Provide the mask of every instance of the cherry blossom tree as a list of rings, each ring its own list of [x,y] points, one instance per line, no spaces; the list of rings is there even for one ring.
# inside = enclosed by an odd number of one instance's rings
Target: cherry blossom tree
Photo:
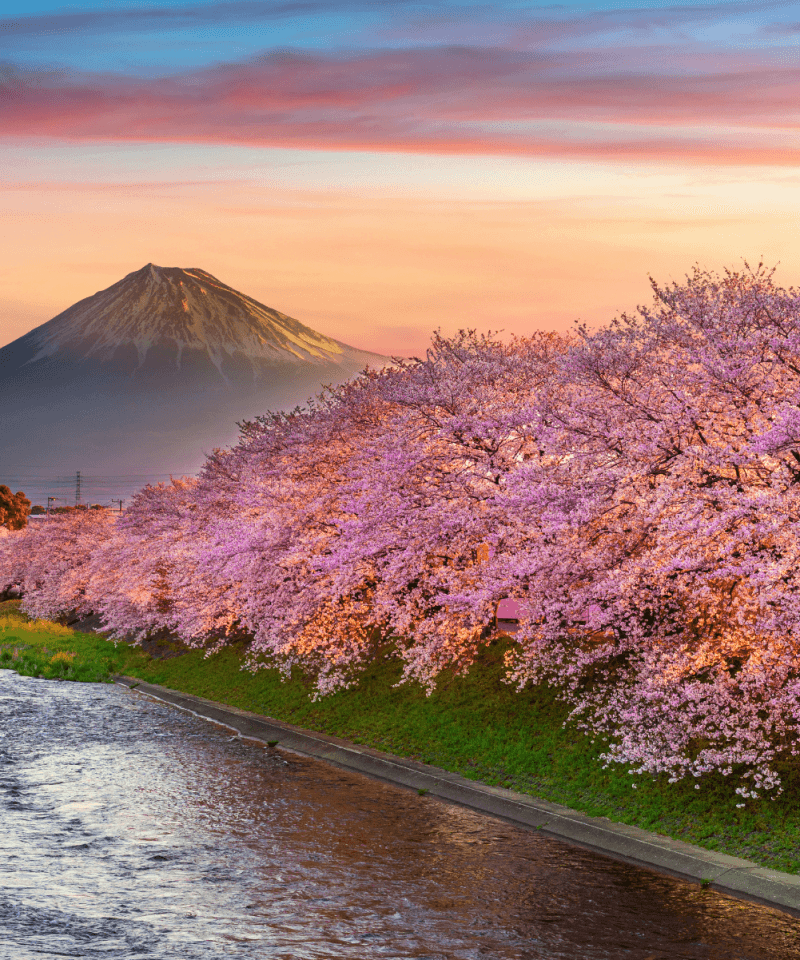
[[[192,478],[174,478],[169,482],[145,487],[134,495],[125,511],[118,517],[113,535],[97,546],[89,561],[90,579],[86,601],[101,617],[104,625],[118,639],[144,638],[150,632],[163,629],[175,630],[179,619],[178,611],[182,603],[190,603],[192,561],[196,551],[196,504],[194,494],[198,482]]]
[[[552,388],[539,394],[543,444],[548,457],[520,468],[509,485],[508,509],[518,523],[535,525],[542,533],[517,562],[531,615],[508,662],[517,684],[551,679],[563,685],[581,724],[611,738],[608,756],[642,772],[668,772],[673,778],[744,769],[743,795],[778,786],[775,759],[795,756],[800,731],[797,578],[798,470],[800,451],[794,426],[800,393],[800,299],[797,292],[777,289],[761,264],[756,270],[716,276],[697,270],[685,285],[654,289],[656,305],[595,332],[580,330],[580,342],[564,358]]]
[[[22,609],[31,617],[53,619],[69,614],[80,616],[93,612],[88,598],[91,582],[91,561],[95,551],[113,536],[115,517],[110,511],[74,510],[29,526],[0,541],[0,582],[19,587],[23,593]]]
[[[506,580],[492,575],[492,555],[501,566],[506,530],[503,497],[508,477],[526,458],[539,455],[536,437],[526,414],[529,400],[552,373],[554,359],[565,343],[551,334],[503,343],[492,336],[463,331],[450,340],[436,335],[425,359],[405,362],[380,381],[381,395],[393,412],[388,427],[362,439],[358,456],[348,464],[347,511],[328,554],[318,560],[317,568],[330,572],[334,596],[370,595],[370,619],[397,638],[405,664],[405,675],[432,687],[437,674],[449,666],[466,671],[488,636],[496,603],[508,588]]]
[[[241,443],[228,454],[210,461],[201,478],[201,496],[210,497],[220,484],[220,472],[230,495],[229,508],[213,523],[213,543],[203,558],[205,580],[226,584],[227,596],[238,615],[229,628],[252,636],[252,663],[265,656],[288,672],[295,663],[315,673],[320,691],[326,692],[348,681],[348,665],[367,662],[375,641],[368,602],[354,590],[348,595],[333,590],[331,576],[316,562],[331,551],[331,545],[341,534],[341,523],[346,514],[347,470],[372,432],[385,430],[388,408],[377,387],[384,374],[369,372],[352,382],[325,392],[305,411],[270,415],[244,425]]]

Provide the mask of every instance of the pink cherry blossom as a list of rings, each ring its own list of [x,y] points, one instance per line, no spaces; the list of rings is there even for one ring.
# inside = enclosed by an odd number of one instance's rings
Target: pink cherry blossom
[[[436,333],[427,354],[324,391],[304,408],[243,423],[239,444],[211,455],[198,477],[142,489],[119,521],[82,512],[0,540],[0,583],[20,583],[28,610],[42,616],[93,608],[118,636],[165,630],[208,650],[246,640],[249,666],[299,667],[314,676],[318,696],[346,686],[390,643],[403,665],[403,679],[433,688],[443,669],[466,671],[497,633],[494,614],[519,620],[506,660],[508,682],[518,687],[545,682],[560,690],[578,727],[608,743],[604,761],[674,780],[717,772],[732,778],[743,799],[780,790],[779,763],[796,756],[800,739],[800,537],[800,293],[775,286],[772,271],[745,266],[718,276],[696,268],[683,284],[653,285],[654,303],[595,331],[580,326],[570,339],[544,334],[509,341],[464,330],[450,339]]]

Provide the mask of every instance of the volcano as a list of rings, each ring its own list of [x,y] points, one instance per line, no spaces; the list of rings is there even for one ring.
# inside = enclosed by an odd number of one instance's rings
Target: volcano
[[[136,487],[136,480],[197,472],[207,451],[235,442],[238,422],[272,410],[290,409],[304,402],[325,384],[338,384],[368,367],[379,368],[389,363],[389,358],[357,349],[315,331],[296,320],[233,289],[202,269],[164,268],[149,264],[109,287],[87,298],[0,350],[0,481],[30,492],[40,503],[57,478],[77,472],[105,479],[116,489]]]

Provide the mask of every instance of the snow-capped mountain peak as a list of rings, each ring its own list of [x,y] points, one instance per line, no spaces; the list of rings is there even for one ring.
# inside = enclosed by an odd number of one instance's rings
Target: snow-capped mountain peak
[[[177,369],[186,351],[205,353],[220,372],[225,359],[237,355],[259,365],[338,364],[358,357],[384,359],[357,350],[321,334],[239,292],[202,269],[165,268],[150,263],[106,289],[80,301],[28,335],[36,349],[28,363],[63,353],[75,359],[110,361],[134,348],[141,367],[153,347],[172,356]]]

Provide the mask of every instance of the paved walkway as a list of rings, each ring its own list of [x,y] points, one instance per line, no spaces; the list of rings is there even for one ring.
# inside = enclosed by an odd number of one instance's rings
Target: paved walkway
[[[601,818],[591,817],[563,806],[505,789],[482,784],[436,767],[393,756],[331,736],[309,731],[283,722],[128,677],[115,677],[117,683],[232,729],[243,736],[263,741],[278,741],[279,747],[416,790],[425,790],[430,794],[599,852],[612,857],[703,884],[721,892],[774,906],[800,917],[800,877],[765,868],[751,862]]]

